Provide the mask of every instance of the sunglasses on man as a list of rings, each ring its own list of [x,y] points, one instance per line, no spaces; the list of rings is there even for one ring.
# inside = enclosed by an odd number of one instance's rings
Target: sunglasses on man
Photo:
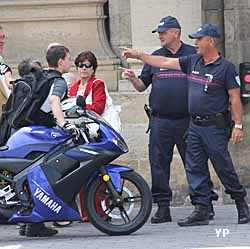
[[[78,68],[85,68],[83,67],[87,68],[91,68],[93,65],[90,63],[79,63],[78,66]]]

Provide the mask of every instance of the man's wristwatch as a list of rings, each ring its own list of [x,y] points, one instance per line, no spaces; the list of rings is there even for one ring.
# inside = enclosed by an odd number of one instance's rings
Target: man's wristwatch
[[[243,130],[243,124],[235,124],[234,127],[235,128]]]

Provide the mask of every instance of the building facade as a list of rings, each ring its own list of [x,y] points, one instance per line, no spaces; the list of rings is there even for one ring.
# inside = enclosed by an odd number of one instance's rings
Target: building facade
[[[123,45],[144,51],[151,52],[159,47],[158,35],[150,32],[156,27],[161,18],[168,15],[177,16],[182,26],[182,40],[188,43],[194,42],[187,38],[189,33],[193,32],[203,23],[209,22],[218,24],[223,35],[219,44],[221,53],[238,67],[239,63],[250,60],[250,16],[250,1],[244,0],[114,0],[0,0],[0,22],[6,33],[6,43],[4,55],[6,61],[15,69],[20,61],[25,58],[39,59],[45,67],[45,52],[49,43],[56,42],[64,44],[70,48],[73,58],[80,52],[84,50],[91,50],[97,55],[99,63],[97,76],[104,79],[110,90],[115,103],[122,106],[121,116],[123,127],[123,134],[128,143],[130,151],[127,155],[122,156],[118,161],[133,167],[150,182],[150,171],[147,152],[148,144],[148,137],[145,133],[147,126],[147,118],[143,110],[143,105],[148,102],[148,91],[144,93],[138,93],[134,91],[130,83],[121,79],[121,73],[118,68],[120,65],[134,68],[138,73],[143,65],[139,62],[134,60],[124,61],[118,48]],[[233,159],[241,179],[246,187],[250,189],[250,173],[248,169],[250,165],[250,107],[248,103],[244,107],[244,141],[239,145],[230,145]],[[188,203],[188,193],[186,179],[179,155],[175,153],[172,171],[171,182],[174,192],[174,204],[181,205]],[[221,203],[230,201],[224,194],[223,188],[212,170],[212,175],[215,186],[219,193]],[[76,72],[73,65],[72,72]]]

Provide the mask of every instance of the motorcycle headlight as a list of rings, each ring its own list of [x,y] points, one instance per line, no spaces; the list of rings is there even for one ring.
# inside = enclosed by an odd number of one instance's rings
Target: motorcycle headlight
[[[116,137],[112,139],[112,142],[118,147],[125,153],[128,152],[128,148],[125,142],[120,139],[119,137]]]

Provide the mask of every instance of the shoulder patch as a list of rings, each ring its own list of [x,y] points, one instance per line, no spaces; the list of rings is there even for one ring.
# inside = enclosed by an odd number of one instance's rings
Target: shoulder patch
[[[236,77],[235,75],[235,79],[238,85],[241,86],[241,82],[238,74]]]

